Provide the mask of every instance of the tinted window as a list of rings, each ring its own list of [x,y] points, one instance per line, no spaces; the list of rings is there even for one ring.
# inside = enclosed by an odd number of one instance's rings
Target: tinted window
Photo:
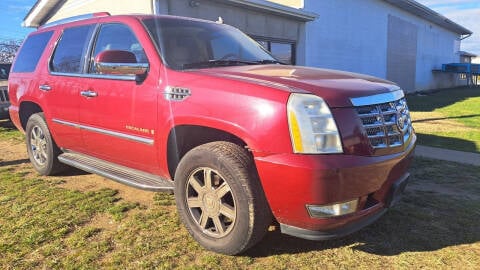
[[[13,68],[13,72],[32,72],[35,70],[39,60],[45,48],[53,33],[54,32],[51,31],[29,36],[23,45],[17,57]]]
[[[87,25],[65,29],[55,51],[51,64],[51,71],[65,73],[81,73],[88,45],[93,28],[93,25]]]
[[[132,52],[136,57],[137,63],[148,63],[146,56],[142,47],[130,28],[122,24],[115,23],[113,24],[106,24],[102,26],[98,35],[93,54],[94,60],[98,53],[108,50],[120,50]],[[90,72],[95,74],[94,66],[92,62],[91,65]]]
[[[276,60],[257,43],[239,30],[235,28],[222,24],[191,20],[185,20],[173,18],[155,18],[142,21],[150,33],[159,49],[163,59],[170,68],[179,69],[214,67],[229,65],[254,64],[261,64],[267,61],[274,61]]]

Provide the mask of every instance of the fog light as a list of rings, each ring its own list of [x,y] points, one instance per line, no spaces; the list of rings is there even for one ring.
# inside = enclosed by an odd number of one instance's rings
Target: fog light
[[[352,213],[357,210],[358,203],[358,199],[355,200],[339,203],[328,205],[307,205],[307,209],[311,217],[318,218],[324,218],[340,216]]]

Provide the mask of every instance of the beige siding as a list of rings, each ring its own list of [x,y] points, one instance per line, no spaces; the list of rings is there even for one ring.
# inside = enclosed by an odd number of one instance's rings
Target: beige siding
[[[152,1],[148,1],[142,0],[143,1],[120,0],[110,1],[112,0],[67,0],[53,15],[47,22],[55,21],[61,19],[78,15],[99,12],[107,11],[113,15],[121,14],[138,13],[142,13],[153,14],[153,8]]]
[[[303,8],[304,6],[304,0],[268,0],[268,1],[280,4],[291,7],[296,8]]]

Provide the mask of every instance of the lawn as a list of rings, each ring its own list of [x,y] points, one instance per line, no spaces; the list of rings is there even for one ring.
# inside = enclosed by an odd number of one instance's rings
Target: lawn
[[[472,152],[480,152],[480,87],[468,88],[461,88],[447,89],[428,94],[407,96],[408,103],[413,121],[413,125],[417,133],[419,140],[419,144],[456,150]]]
[[[480,264],[480,232],[478,228],[480,197],[480,171],[477,167],[417,158],[411,170],[412,177],[403,200],[376,223],[350,236],[335,241],[313,242],[282,235],[273,227],[261,243],[243,255],[234,257],[221,255],[206,251],[195,242],[179,222],[175,209],[173,195],[149,193],[149,202],[139,202],[135,196],[126,197],[115,189],[92,186],[88,191],[64,185],[75,177],[75,181],[82,181],[91,176],[73,173],[54,177],[42,177],[35,174],[22,155],[9,158],[0,155],[0,255],[0,269],[96,269],[101,268],[120,269],[169,269],[173,268],[190,269],[336,269],[340,268],[371,269],[409,269],[416,268],[439,269],[477,269]],[[24,149],[19,132],[6,128],[0,132],[0,145],[10,151],[14,149]],[[94,176],[98,182],[105,181],[100,177]]]

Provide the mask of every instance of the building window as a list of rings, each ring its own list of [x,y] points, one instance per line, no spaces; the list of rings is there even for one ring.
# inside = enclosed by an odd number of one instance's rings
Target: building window
[[[278,60],[283,63],[291,65],[295,65],[295,57],[296,51],[295,42],[287,41],[280,41],[265,39],[267,38],[253,37],[257,42],[267,50],[270,51],[273,56]]]
[[[460,80],[466,80],[467,78],[467,74],[465,73],[460,73],[459,76]]]

